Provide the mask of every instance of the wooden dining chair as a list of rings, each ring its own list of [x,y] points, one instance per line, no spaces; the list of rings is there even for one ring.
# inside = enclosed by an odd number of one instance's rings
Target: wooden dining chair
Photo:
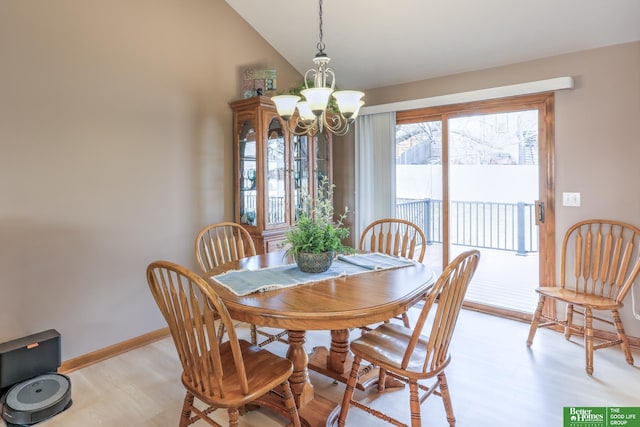
[[[572,335],[583,335],[586,360],[586,371],[588,375],[593,375],[593,354],[596,350],[620,344],[629,365],[634,363],[628,340],[618,310],[623,307],[623,300],[637,279],[640,268],[640,229],[632,225],[613,220],[591,219],[576,223],[567,230],[562,241],[560,284],[540,287],[535,290],[539,295],[539,301],[531,322],[527,345],[531,346],[537,329],[541,327],[561,326],[564,330],[565,337],[568,341]],[[603,338],[599,344],[594,344],[595,336],[593,326],[594,319],[616,327],[616,339],[610,340]],[[565,318],[561,319],[543,313],[545,302],[557,302],[566,304]],[[584,319],[584,325],[576,325],[573,318],[575,313],[581,314]],[[610,312],[611,318],[595,317],[594,312]]]
[[[181,379],[186,391],[179,426],[184,427],[200,419],[214,426],[220,426],[208,416],[217,409],[227,409],[230,426],[237,427],[239,415],[249,403],[266,407],[289,418],[294,426],[300,426],[300,422],[288,379],[293,371],[293,362],[237,338],[234,326],[224,303],[203,278],[181,266],[165,261],[155,261],[147,267],[147,280],[152,294],[168,325],[183,368]],[[215,324],[217,318],[226,326],[228,339],[221,344],[217,338]],[[207,405],[206,409],[194,404],[195,398]]]
[[[367,226],[362,232],[359,243],[359,251],[376,252],[412,259],[418,262],[422,262],[426,251],[426,238],[421,228],[415,224],[409,221],[400,219],[387,218],[374,221]],[[409,317],[406,312],[396,318],[402,321],[406,327],[410,327]],[[365,331],[371,329],[368,327],[362,327]]]
[[[208,271],[217,266],[243,258],[256,255],[255,245],[248,231],[240,225],[232,222],[222,222],[209,225],[200,230],[195,239],[195,252],[198,263],[203,273]],[[252,343],[261,347],[276,341],[288,343],[285,330],[278,331],[273,333],[257,328],[253,323],[250,327],[250,337]],[[263,341],[258,342],[258,336],[266,337]],[[221,337],[224,331],[219,331]]]
[[[383,413],[383,408],[374,408],[375,402],[368,404],[353,399],[354,389],[357,383],[361,362],[365,360],[381,368],[381,377],[378,383],[378,392],[385,391],[385,374],[409,384],[410,394],[409,404],[412,427],[421,426],[421,417],[420,404],[433,394],[439,395],[443,400],[449,426],[455,426],[455,421],[445,371],[451,360],[448,349],[466,291],[479,262],[480,254],[478,250],[471,250],[461,254],[446,267],[425,299],[424,305],[413,329],[394,323],[384,323],[353,341],[350,346],[354,357],[352,367],[343,398],[338,421],[338,426],[345,426],[348,410],[353,406],[392,424],[400,426],[405,426],[393,415]],[[421,334],[432,308],[436,308],[429,335]],[[424,385],[425,381],[435,380],[431,386]]]

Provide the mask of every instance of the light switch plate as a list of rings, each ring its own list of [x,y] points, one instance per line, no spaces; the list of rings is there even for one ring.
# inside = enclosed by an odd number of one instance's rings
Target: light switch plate
[[[563,206],[574,207],[579,207],[581,206],[580,193],[572,192],[563,192]]]

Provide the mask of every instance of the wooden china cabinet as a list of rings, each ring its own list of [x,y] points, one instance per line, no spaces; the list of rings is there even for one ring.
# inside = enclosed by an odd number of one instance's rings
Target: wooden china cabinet
[[[262,253],[281,249],[286,233],[295,222],[302,205],[302,196],[307,193],[311,199],[316,198],[319,181],[324,177],[332,184],[331,135],[324,133],[310,137],[306,135],[298,136],[289,131],[288,124],[278,116],[275,106],[268,97],[259,96],[231,102],[234,120],[234,220],[246,228],[252,236],[258,253]]]

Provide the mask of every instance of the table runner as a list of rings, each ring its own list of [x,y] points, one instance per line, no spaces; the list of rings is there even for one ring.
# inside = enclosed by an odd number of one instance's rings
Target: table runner
[[[291,264],[255,270],[233,270],[210,277],[217,283],[239,296],[244,296],[256,292],[261,292],[295,286],[308,283],[374,271],[404,267],[416,264],[413,260],[386,255],[381,253],[371,253],[369,254],[345,255],[338,256],[327,271],[322,273],[307,273],[300,271],[296,264]]]

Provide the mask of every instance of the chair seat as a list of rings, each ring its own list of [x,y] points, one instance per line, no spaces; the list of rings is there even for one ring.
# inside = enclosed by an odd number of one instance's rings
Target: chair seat
[[[291,362],[244,340],[239,340],[250,392],[244,395],[240,388],[240,383],[237,373],[231,348],[229,341],[222,343],[220,350],[222,368],[225,373],[223,380],[224,395],[222,399],[216,392],[215,396],[205,394],[192,384],[190,380],[183,375],[182,382],[187,389],[198,395],[200,399],[209,404],[218,407],[238,407],[255,400],[286,381],[294,370]]]
[[[541,287],[536,289],[536,292],[545,296],[563,301],[567,303],[574,304],[598,310],[608,310],[617,309],[623,306],[623,304],[613,299],[591,294],[587,294],[564,288],[554,287]]]
[[[431,378],[438,372],[432,372],[422,373],[427,353],[428,337],[420,335],[417,345],[412,353],[406,369],[402,369],[402,360],[409,345],[414,331],[399,324],[384,323],[350,343],[351,351],[362,358],[391,371],[401,372],[406,375],[411,372],[410,376],[414,378]]]

